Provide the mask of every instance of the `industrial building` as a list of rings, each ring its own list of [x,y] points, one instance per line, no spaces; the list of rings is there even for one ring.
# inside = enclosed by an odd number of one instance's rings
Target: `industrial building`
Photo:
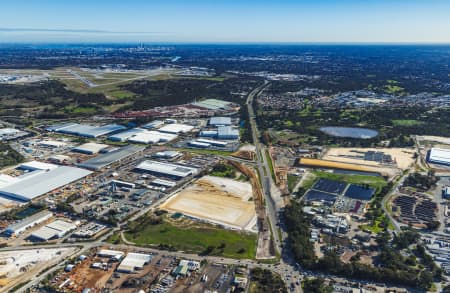
[[[22,233],[28,229],[46,221],[53,217],[52,213],[48,211],[42,211],[26,218],[16,223],[12,224],[8,226],[4,233],[9,236],[16,236]]]
[[[10,140],[15,139],[29,135],[29,133],[27,132],[12,128],[1,128],[0,131],[0,141],[6,141]]]
[[[178,266],[174,269],[173,274],[176,276],[183,276],[183,277],[187,275],[189,271],[192,272],[192,271],[196,271],[200,268],[201,264],[200,263],[196,261],[186,260],[181,260]]]
[[[184,124],[172,123],[174,124],[168,124],[158,129],[158,131],[166,133],[174,134],[185,133],[192,131],[194,128],[193,126]]]
[[[160,186],[168,188],[176,187],[177,183],[172,181],[160,179],[159,178],[154,180],[149,184],[156,186]]]
[[[189,176],[198,174],[199,170],[196,168],[188,167],[181,165],[155,161],[150,160],[146,160],[138,165],[135,169],[139,171],[154,174],[154,175],[168,177],[176,179],[181,179]]]
[[[39,146],[49,148],[61,148],[66,146],[67,144],[67,143],[59,141],[51,140],[41,140],[43,141],[39,141],[38,144]]]
[[[211,145],[207,143],[204,143],[200,142],[193,140],[195,141],[191,141],[187,144],[190,146],[196,148],[209,148]]]
[[[72,149],[73,152],[84,153],[82,154],[92,155],[97,154],[101,151],[109,147],[109,146],[105,144],[93,143],[86,143]]]
[[[61,238],[69,232],[75,229],[76,229],[76,225],[72,223],[60,220],[57,220],[44,226],[32,233],[30,236],[31,239],[35,239],[39,241],[48,241],[52,239]]]
[[[146,130],[139,128],[135,128],[109,136],[108,137],[109,140],[114,141],[125,142],[127,141],[134,136],[142,132],[145,132]]]
[[[93,172],[83,169],[66,166],[59,166],[50,170],[37,170],[18,177],[17,176],[15,181],[7,185],[0,188],[0,195],[12,199],[22,201],[29,201],[56,189],[60,188],[75,181],[79,180],[91,174]]]
[[[218,133],[217,130],[202,130],[204,131],[200,131],[199,136],[202,137],[217,137]]]
[[[97,251],[97,256],[102,257],[109,258],[114,260],[119,261],[123,258],[124,254],[124,252],[120,251],[104,249],[101,249],[98,253]]]
[[[145,147],[138,146],[128,145],[113,151],[103,154],[97,156],[97,157],[90,159],[78,164],[79,167],[86,168],[92,170],[100,170],[112,164],[120,161],[128,157],[143,151]]]
[[[209,121],[209,125],[216,127],[221,126],[231,126],[232,122],[230,117],[211,117]]]
[[[151,262],[152,258],[152,256],[148,254],[136,253],[128,253],[117,268],[118,273],[119,272],[126,273],[132,273],[136,270],[142,270],[144,266],[150,262]]]
[[[159,127],[165,124],[164,123],[164,122],[160,120],[155,120],[142,126],[142,128],[149,129],[154,129]]]
[[[149,131],[145,130],[145,131],[138,133],[135,135],[129,138],[128,141],[136,143],[147,144],[152,144],[169,142],[177,138],[176,134],[167,133],[163,133],[158,131]]]
[[[217,138],[220,139],[239,139],[239,130],[231,127],[232,126],[220,126],[218,127],[218,131]]]
[[[214,140],[208,139],[197,139],[197,142],[204,143],[217,147],[226,147],[228,143],[227,142]]]
[[[429,163],[439,164],[446,165],[450,165],[450,149],[434,148],[433,148],[428,152],[428,156],[427,159]]]
[[[232,105],[232,103],[226,101],[214,99],[206,99],[204,100],[192,103],[194,105],[198,107],[205,108],[211,110],[228,110]]]
[[[154,154],[154,157],[164,159],[174,159],[181,156],[181,153],[177,151],[162,151]]]
[[[31,162],[27,162],[20,164],[17,168],[17,169],[29,171],[46,170],[52,170],[58,168],[58,165],[51,164],[37,161],[29,161]]]
[[[91,138],[95,138],[126,129],[126,127],[121,125],[113,124],[109,124],[101,126],[97,126],[87,125],[75,123],[63,123],[65,124],[60,124],[48,127],[46,130],[52,132],[56,132],[64,134],[74,135],[79,136]]]

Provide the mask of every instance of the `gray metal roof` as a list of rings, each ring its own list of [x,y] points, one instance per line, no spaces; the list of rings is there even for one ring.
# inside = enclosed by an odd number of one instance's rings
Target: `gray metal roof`
[[[0,195],[26,201],[31,200],[44,194],[87,176],[93,172],[90,171],[74,167],[63,166],[47,171],[37,171],[30,173],[30,175],[0,189]]]
[[[145,147],[139,146],[129,145],[114,151],[99,155],[96,157],[79,164],[77,166],[93,170],[99,170],[113,163],[132,155],[145,149]]]
[[[231,118],[229,117],[211,117],[209,123],[211,125],[231,125]]]

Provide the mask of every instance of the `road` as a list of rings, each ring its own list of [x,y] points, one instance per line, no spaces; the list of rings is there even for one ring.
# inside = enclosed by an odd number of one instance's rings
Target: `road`
[[[257,124],[255,111],[253,107],[254,101],[270,83],[266,80],[263,85],[259,86],[249,93],[246,101],[253,140],[256,150],[256,166],[261,177],[261,183],[266,204],[266,212],[270,225],[274,242],[274,246],[277,253],[281,256],[280,263],[277,267],[276,273],[279,273],[283,280],[285,281],[288,288],[291,283],[300,282],[302,277],[300,273],[295,268],[293,264],[295,263],[289,252],[283,249],[283,245],[288,235],[282,231],[280,231],[277,225],[280,223],[279,214],[280,216],[280,210],[283,206],[283,202],[279,191],[274,183],[266,156],[266,148],[260,141],[260,135]],[[301,286],[296,286],[293,292],[302,292]]]

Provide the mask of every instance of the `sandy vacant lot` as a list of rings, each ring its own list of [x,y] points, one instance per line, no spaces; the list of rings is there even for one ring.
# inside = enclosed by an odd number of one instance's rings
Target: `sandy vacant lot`
[[[450,145],[450,138],[446,137],[434,136],[416,136],[417,140],[421,141],[436,142],[441,143],[446,145]]]
[[[371,151],[382,152],[391,155],[396,162],[398,168],[402,169],[406,169],[411,166],[414,162],[413,156],[415,151],[413,149],[403,148],[330,148],[322,159],[340,162],[359,164],[370,166],[381,166],[378,162],[372,161],[366,161],[357,157],[362,155],[363,152]]]
[[[178,212],[200,219],[223,225],[232,228],[253,231],[252,229],[256,223],[256,215],[254,202],[249,200],[252,196],[252,189],[250,184],[245,182],[240,182],[235,180],[210,176],[205,176],[184,190],[177,194],[162,205],[161,208],[172,212]]]
[[[24,280],[29,280],[33,276],[46,267],[50,265],[58,263],[63,258],[71,254],[74,250],[74,248],[56,248],[54,249],[35,249],[0,252],[0,283],[5,286],[0,291],[2,291]]]

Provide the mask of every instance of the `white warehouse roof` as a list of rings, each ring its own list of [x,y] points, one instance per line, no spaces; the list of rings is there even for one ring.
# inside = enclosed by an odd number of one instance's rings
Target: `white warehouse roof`
[[[72,123],[63,124],[52,126],[47,128],[47,131],[53,131],[68,134],[94,138],[108,134],[115,131],[122,130],[126,129],[126,127],[121,125],[114,124],[110,124],[101,126],[95,126],[82,124]]]
[[[119,266],[118,265],[117,271],[122,272],[132,272],[136,269],[141,269],[145,266],[144,265],[150,262],[152,258],[152,256],[147,254],[137,253],[128,253]]]
[[[105,257],[119,259],[123,258],[124,252],[120,251],[104,249],[102,249],[96,254],[101,257]]]
[[[159,129],[160,132],[172,133],[173,134],[182,133],[186,133],[191,131],[195,128],[194,127],[189,125],[183,124],[179,124],[173,123],[175,124],[168,124],[160,128]]]
[[[53,238],[59,238],[63,236],[69,232],[70,231],[76,229],[76,225],[72,223],[60,220],[55,220],[57,221],[52,222],[32,233],[31,236],[45,241],[49,240]]]
[[[115,134],[108,137],[109,140],[116,141],[124,142],[126,141],[132,137],[138,134],[138,133],[145,132],[146,130],[139,128],[134,128],[129,130]]]
[[[33,172],[27,176],[20,177],[16,182],[0,188],[0,195],[24,201],[28,201],[61,187],[85,177],[93,172],[87,170],[73,167],[61,166],[54,169],[47,171],[42,170]]]
[[[9,225],[7,229],[6,230],[7,233],[11,235],[19,234],[23,232],[27,229],[33,226],[43,222],[49,219],[53,216],[53,213],[49,211],[42,211],[28,217],[24,219],[19,222]]]
[[[172,176],[179,178],[188,177],[186,176],[195,175],[198,173],[198,169],[184,166],[176,164],[172,164],[150,160],[146,160],[135,167],[137,169],[142,171],[155,173]]]
[[[433,163],[442,164],[446,164],[450,165],[450,149],[432,148],[429,153],[429,162]]]
[[[81,145],[80,145],[72,149],[72,151],[87,154],[96,154],[100,152],[102,150],[108,147],[110,147],[109,146],[105,144],[93,143],[86,143]]]
[[[231,118],[229,117],[214,117],[210,118],[209,124],[215,126],[221,125],[223,126],[227,126],[231,125]]]
[[[36,170],[52,170],[58,168],[58,165],[47,163],[36,161],[31,161],[29,162],[23,163],[18,166],[19,169],[35,171]]]
[[[132,137],[129,138],[128,141],[137,143],[150,144],[160,143],[164,142],[168,142],[173,140],[177,138],[177,134],[164,133],[157,131],[149,131],[145,130],[144,132],[141,132]]]

